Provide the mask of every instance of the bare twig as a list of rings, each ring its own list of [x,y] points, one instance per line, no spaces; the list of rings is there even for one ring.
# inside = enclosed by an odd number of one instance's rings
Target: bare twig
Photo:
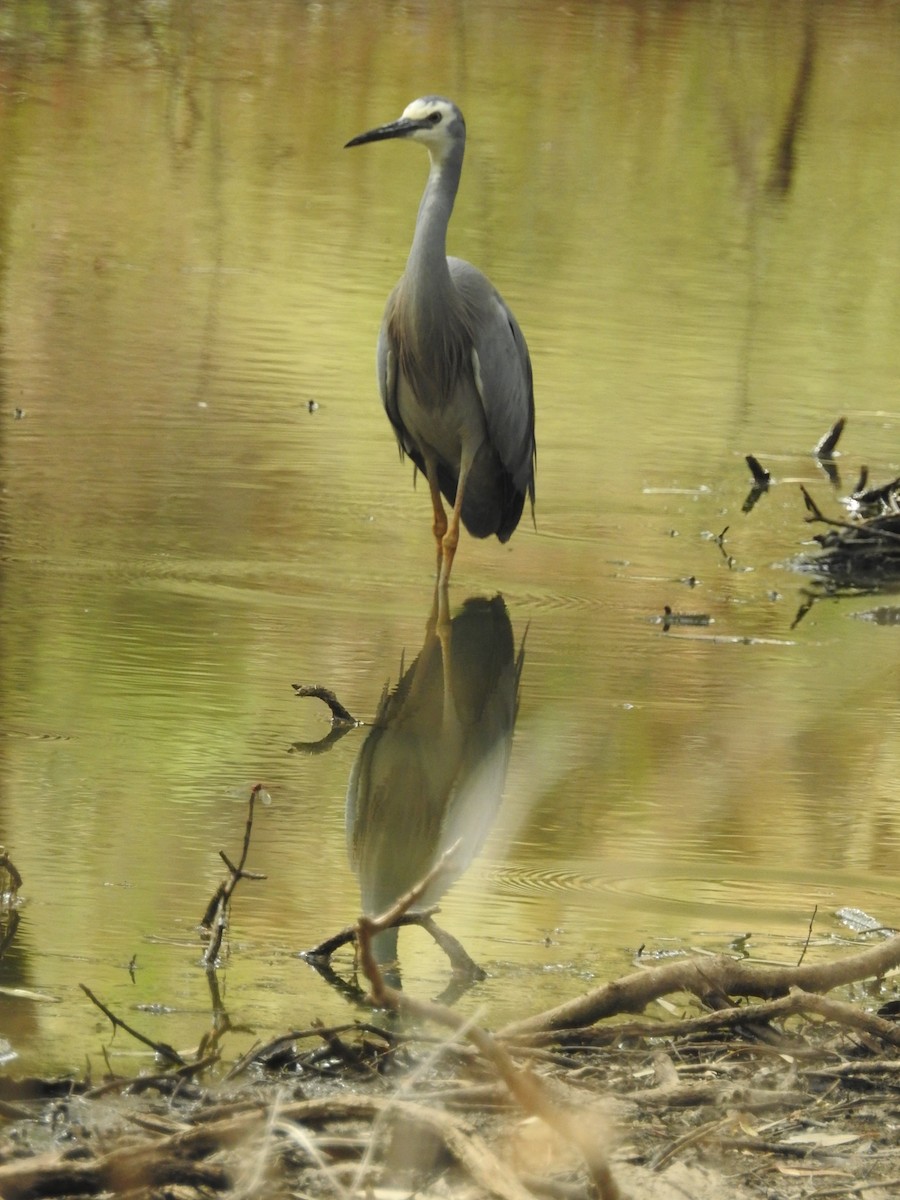
[[[186,1062],[174,1048],[165,1043],[152,1040],[129,1025],[108,1008],[84,983],[78,985],[96,1007],[101,1010],[115,1028],[121,1028],[132,1037],[148,1047],[167,1061],[179,1066],[185,1066]]]
[[[346,945],[356,942],[357,924],[345,928],[308,950],[299,952],[299,956],[306,961],[312,962],[330,959],[336,951]],[[417,925],[428,928],[428,922],[434,915],[440,912],[439,906],[434,905],[427,909],[413,913],[404,913],[397,918],[395,925],[399,927]]]
[[[208,932],[209,940],[203,956],[203,964],[209,966],[216,962],[227,925],[229,904],[234,890],[241,879],[261,880],[267,878],[264,874],[244,870],[248,855],[252,831],[255,803],[263,788],[263,784],[256,784],[250,794],[241,858],[235,866],[223,851],[218,851],[229,872],[229,877],[220,884],[209,903],[201,922],[201,928]]]
[[[811,940],[814,923],[818,909],[818,905],[816,903],[810,918],[806,938],[802,950],[798,959],[797,966],[801,965],[805,957]]]

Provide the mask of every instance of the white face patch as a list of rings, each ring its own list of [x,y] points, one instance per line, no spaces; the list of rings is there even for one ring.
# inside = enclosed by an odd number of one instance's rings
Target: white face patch
[[[445,101],[437,101],[418,98],[410,103],[401,114],[403,118],[415,120],[426,119],[432,112],[440,112],[443,120],[435,127],[438,128],[453,117],[454,113],[453,107]]]
[[[409,134],[410,139],[426,146],[434,161],[441,162],[455,140],[458,131],[451,133],[451,127],[459,118],[458,111],[453,104],[442,98],[418,98],[410,103],[403,112],[401,119],[425,121],[429,123]],[[440,114],[440,121],[428,121],[435,114]]]

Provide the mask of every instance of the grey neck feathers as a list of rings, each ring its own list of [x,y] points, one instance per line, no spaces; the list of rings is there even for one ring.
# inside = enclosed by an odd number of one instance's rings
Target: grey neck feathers
[[[436,400],[447,399],[461,372],[470,367],[471,337],[460,297],[450,275],[446,255],[446,233],[459,183],[464,147],[462,141],[453,145],[442,163],[433,162],[419,208],[416,229],[401,287],[399,310],[401,363],[422,398],[429,392]]]

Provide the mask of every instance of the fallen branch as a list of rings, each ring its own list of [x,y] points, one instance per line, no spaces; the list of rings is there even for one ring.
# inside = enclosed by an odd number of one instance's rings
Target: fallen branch
[[[385,1115],[414,1127],[425,1128],[439,1136],[447,1148],[481,1186],[503,1200],[533,1200],[532,1196],[467,1123],[447,1113],[415,1103],[398,1101],[388,1098],[350,1095],[301,1101],[275,1106],[260,1105],[143,1143],[127,1145],[90,1160],[75,1160],[58,1151],[0,1165],[0,1195],[5,1200],[26,1200],[30,1197],[71,1194],[96,1195],[107,1191],[119,1195],[129,1190],[168,1183],[192,1184],[222,1191],[233,1184],[225,1167],[199,1164],[196,1160],[239,1146],[242,1160],[249,1155],[253,1142],[268,1129],[291,1124],[311,1124]]]
[[[558,1030],[545,1030],[527,1035],[527,1045],[532,1048],[548,1045],[579,1049],[625,1043],[632,1039],[691,1038],[758,1025],[783,1017],[807,1012],[826,1017],[849,1028],[861,1029],[891,1043],[894,1033],[900,1030],[895,1023],[861,1011],[855,1006],[796,989],[787,997],[756,1004],[743,1004],[725,1008],[699,1016],[665,1021],[645,1020],[602,1026],[590,1025]],[[778,1048],[780,1053],[793,1057],[818,1056],[819,1051],[800,1042],[788,1045],[781,1042]],[[524,1035],[515,1035],[515,1042],[524,1044]],[[826,1013],[821,1004],[830,1005]]]
[[[635,972],[549,1010],[508,1024],[498,1034],[505,1039],[526,1038],[537,1033],[586,1026],[616,1014],[641,1012],[653,1001],[669,993],[686,992],[706,1003],[714,999],[719,1007],[721,997],[751,996],[769,999],[785,996],[795,987],[806,993],[826,992],[848,983],[883,975],[900,966],[900,935],[834,963],[780,967],[750,963],[723,955],[683,960]]]
[[[806,519],[807,523],[823,523],[834,529],[846,532],[845,545],[855,542],[862,544],[883,543],[892,549],[900,545],[900,530],[895,528],[892,519],[897,514],[888,514],[871,518],[865,521],[849,521],[826,517],[805,487],[801,483],[800,487],[806,509],[810,514]]]

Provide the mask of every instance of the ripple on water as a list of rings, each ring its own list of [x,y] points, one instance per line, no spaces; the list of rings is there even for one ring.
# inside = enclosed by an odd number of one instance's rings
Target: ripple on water
[[[825,883],[821,877],[804,878],[795,872],[736,872],[728,877],[718,877],[709,865],[698,868],[696,873],[613,874],[582,869],[549,869],[505,868],[492,873],[493,882],[506,894],[537,898],[563,892],[575,901],[575,907],[590,911],[600,895],[614,898],[617,909],[639,910],[661,917],[672,917],[664,923],[673,927],[679,924],[695,929],[739,922],[742,927],[773,928],[787,924],[798,929],[815,916],[832,931],[840,926],[834,915],[848,894],[864,897],[865,907],[876,915],[890,912],[895,900],[889,885],[835,878]]]

